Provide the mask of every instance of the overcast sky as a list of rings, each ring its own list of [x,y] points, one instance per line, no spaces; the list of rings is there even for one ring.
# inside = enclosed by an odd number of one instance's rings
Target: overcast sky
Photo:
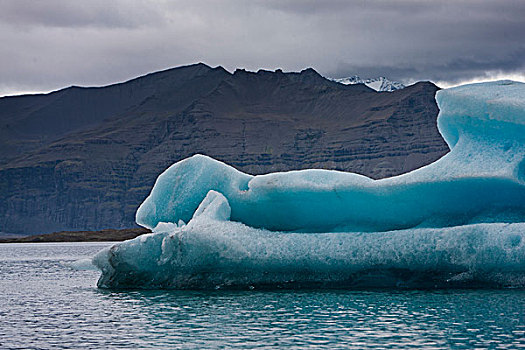
[[[525,0],[417,1],[413,0],[385,1],[363,0],[359,1],[261,0],[188,1],[60,0],[0,0],[0,96],[28,92],[47,92],[72,85],[93,86],[122,81],[154,71],[200,61],[212,66],[221,65],[231,72],[238,67],[250,70],[281,68],[286,71],[297,71],[311,66],[326,77],[342,77],[356,75],[367,77],[386,76],[391,79],[408,83],[418,80],[431,80],[443,86],[466,81],[507,77],[525,81]]]

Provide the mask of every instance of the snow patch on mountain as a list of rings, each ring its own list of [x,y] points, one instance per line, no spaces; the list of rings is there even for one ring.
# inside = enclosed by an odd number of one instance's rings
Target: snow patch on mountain
[[[403,84],[398,82],[392,81],[384,77],[380,77],[367,79],[362,79],[356,75],[350,77],[335,79],[330,79],[336,82],[346,85],[360,84],[364,84],[370,88],[376,91],[381,92],[390,92],[401,89],[406,88]]]

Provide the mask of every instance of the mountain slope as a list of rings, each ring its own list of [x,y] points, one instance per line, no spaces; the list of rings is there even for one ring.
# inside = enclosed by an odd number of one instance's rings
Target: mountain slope
[[[159,173],[174,162],[197,153],[204,153],[253,174],[295,169],[322,168],[352,171],[377,178],[402,173],[434,161],[448,151],[436,128],[437,107],[433,98],[437,87],[430,83],[421,83],[387,94],[380,94],[362,85],[342,85],[326,79],[311,69],[296,73],[260,71],[256,73],[238,70],[231,74],[220,67],[211,68],[202,63],[155,73],[123,83],[99,88],[70,88],[46,95],[0,98],[0,121],[2,153],[0,157],[0,232],[42,232],[129,227],[133,226],[135,210],[148,193]]]

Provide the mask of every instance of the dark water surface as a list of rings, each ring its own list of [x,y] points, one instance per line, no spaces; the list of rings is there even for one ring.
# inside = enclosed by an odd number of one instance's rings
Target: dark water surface
[[[391,349],[406,348],[428,349],[441,348],[525,348],[525,290],[465,290],[419,291],[388,290],[370,291],[234,291],[194,292],[162,291],[109,291],[96,289],[97,271],[71,269],[69,264],[77,259],[91,257],[108,243],[43,243],[39,244],[0,244],[0,349],[121,348],[166,348],[199,349],[234,348],[248,349],[261,348]]]

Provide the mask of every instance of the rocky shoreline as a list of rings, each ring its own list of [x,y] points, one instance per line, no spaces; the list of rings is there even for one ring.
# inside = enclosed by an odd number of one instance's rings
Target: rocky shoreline
[[[0,243],[34,243],[57,242],[92,242],[115,241],[122,241],[135,238],[136,237],[143,234],[150,233],[151,231],[145,228],[131,228],[127,229],[108,229],[97,231],[64,231],[45,234],[27,236],[15,238],[0,238]]]

